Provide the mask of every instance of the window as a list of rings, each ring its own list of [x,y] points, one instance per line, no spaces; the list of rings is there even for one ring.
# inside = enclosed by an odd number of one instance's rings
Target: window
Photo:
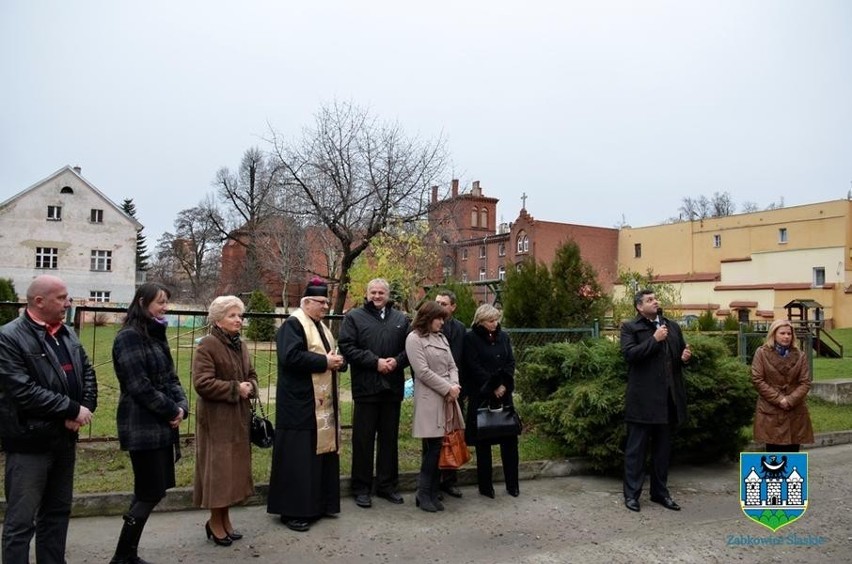
[[[36,268],[47,269],[58,269],[58,248],[52,248],[36,247]]]
[[[462,282],[468,282],[468,275],[466,271],[463,271],[462,274]]]
[[[502,242],[498,245],[498,256],[502,256],[501,257],[506,255],[506,244]]]
[[[485,258],[486,256],[486,249],[485,245],[481,245],[479,249],[479,258]]]
[[[716,248],[720,248],[721,246],[721,235],[717,234],[713,236],[713,247]]]
[[[788,237],[787,228],[779,228],[778,235],[779,233],[779,243],[787,243],[788,241]]]
[[[529,239],[527,235],[522,231],[518,236],[516,244],[517,253],[523,253],[528,252],[529,248]]]
[[[468,260],[468,250],[467,248],[463,248],[461,252],[462,256],[462,260]]]
[[[825,285],[825,267],[813,267],[813,287],[821,287]]]
[[[474,207],[471,211],[471,227],[477,227],[478,225],[478,208]]]
[[[103,223],[103,209],[91,209],[90,218],[90,223]]]
[[[47,221],[61,221],[61,216],[62,206],[55,206],[49,205],[47,208]]]
[[[112,251],[98,250],[91,250],[91,258],[90,269],[93,271],[111,271]]]
[[[64,186],[60,191],[61,194],[74,194],[74,193],[73,189],[69,186]]]
[[[642,254],[642,248],[641,243],[637,243],[635,244],[634,245],[634,258],[641,258]]]
[[[484,228],[488,228],[488,212],[486,208],[482,208],[480,212],[480,227]]]
[[[486,279],[486,269],[483,267],[482,266],[479,270],[479,280],[482,281]]]
[[[505,266],[501,265],[498,269],[498,276],[499,280],[505,280],[506,272]]]
[[[98,291],[92,290],[94,291],[90,291],[90,301],[101,303],[105,303],[110,301],[110,291],[102,291],[98,290]]]

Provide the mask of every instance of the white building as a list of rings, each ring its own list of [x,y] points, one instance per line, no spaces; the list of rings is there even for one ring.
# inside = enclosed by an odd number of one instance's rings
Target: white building
[[[83,177],[79,167],[66,166],[0,204],[0,277],[12,279],[20,298],[24,300],[26,288],[35,277],[42,274],[54,274],[67,282],[70,296],[78,303],[107,302],[128,303],[135,292],[136,275],[135,264],[137,230],[143,227]]]

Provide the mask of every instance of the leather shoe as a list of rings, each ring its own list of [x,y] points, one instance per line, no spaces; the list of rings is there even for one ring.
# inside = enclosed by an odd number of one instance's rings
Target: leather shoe
[[[300,532],[304,532],[308,531],[310,527],[310,523],[306,520],[294,519],[286,519],[282,517],[282,522],[290,529],[294,531]]]
[[[510,495],[514,497],[518,497],[520,492],[519,493],[519,488],[507,488],[507,491]]]
[[[404,499],[399,493],[395,492],[377,492],[377,496],[395,504],[404,504]]]
[[[479,491],[480,495],[494,499],[495,497],[495,492],[493,488],[489,489],[491,490],[480,489]]]
[[[651,502],[657,503],[661,505],[667,509],[675,511],[680,511],[681,507],[670,497],[651,497]]]
[[[630,510],[638,513],[641,509],[640,504],[638,500],[633,498],[625,498],[624,505]]]
[[[355,497],[355,502],[357,506],[364,508],[371,508],[372,504],[371,498],[369,494],[357,494]]]
[[[232,531],[226,534],[232,540],[239,540],[243,538],[244,536],[243,534],[235,530]]]
[[[441,490],[451,496],[456,498],[460,498],[463,496],[463,492],[459,488],[452,484],[447,484],[443,483],[439,486]]]

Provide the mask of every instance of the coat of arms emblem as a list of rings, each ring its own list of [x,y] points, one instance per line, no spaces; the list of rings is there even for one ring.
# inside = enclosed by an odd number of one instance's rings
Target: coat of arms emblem
[[[799,519],[808,508],[808,490],[807,481],[808,459],[807,453],[740,453],[740,502],[742,510],[749,518],[774,531]]]

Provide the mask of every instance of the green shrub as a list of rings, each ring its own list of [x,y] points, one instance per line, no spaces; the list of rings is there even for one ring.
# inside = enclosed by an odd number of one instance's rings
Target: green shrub
[[[256,341],[272,341],[275,337],[275,323],[273,318],[262,317],[251,318],[245,333],[248,339]],[[265,293],[259,290],[256,290],[251,293],[247,307],[247,311],[255,313],[262,312],[274,312],[273,305]]]
[[[562,442],[574,453],[588,458],[595,470],[618,473],[623,468],[623,448],[626,432],[623,417],[627,367],[616,340],[596,339],[573,344],[565,343],[548,345],[531,349],[516,375],[516,389],[524,402],[518,406],[528,421],[538,426],[542,432]],[[727,354],[725,346],[718,338],[699,336],[689,339],[694,356],[685,374],[688,402],[688,421],[675,435],[673,455],[698,461],[736,455],[746,441],[740,430],[752,420],[756,396],[748,377],[748,368]]]
[[[18,302],[18,297],[11,279],[0,278],[0,302]],[[15,319],[18,315],[18,308],[13,306],[0,306],[0,326]]]
[[[722,322],[722,329],[725,331],[739,331],[739,323],[738,318],[732,314],[727,315]]]
[[[718,330],[719,326],[712,310],[706,310],[698,317],[697,328],[700,331],[714,331]]]

